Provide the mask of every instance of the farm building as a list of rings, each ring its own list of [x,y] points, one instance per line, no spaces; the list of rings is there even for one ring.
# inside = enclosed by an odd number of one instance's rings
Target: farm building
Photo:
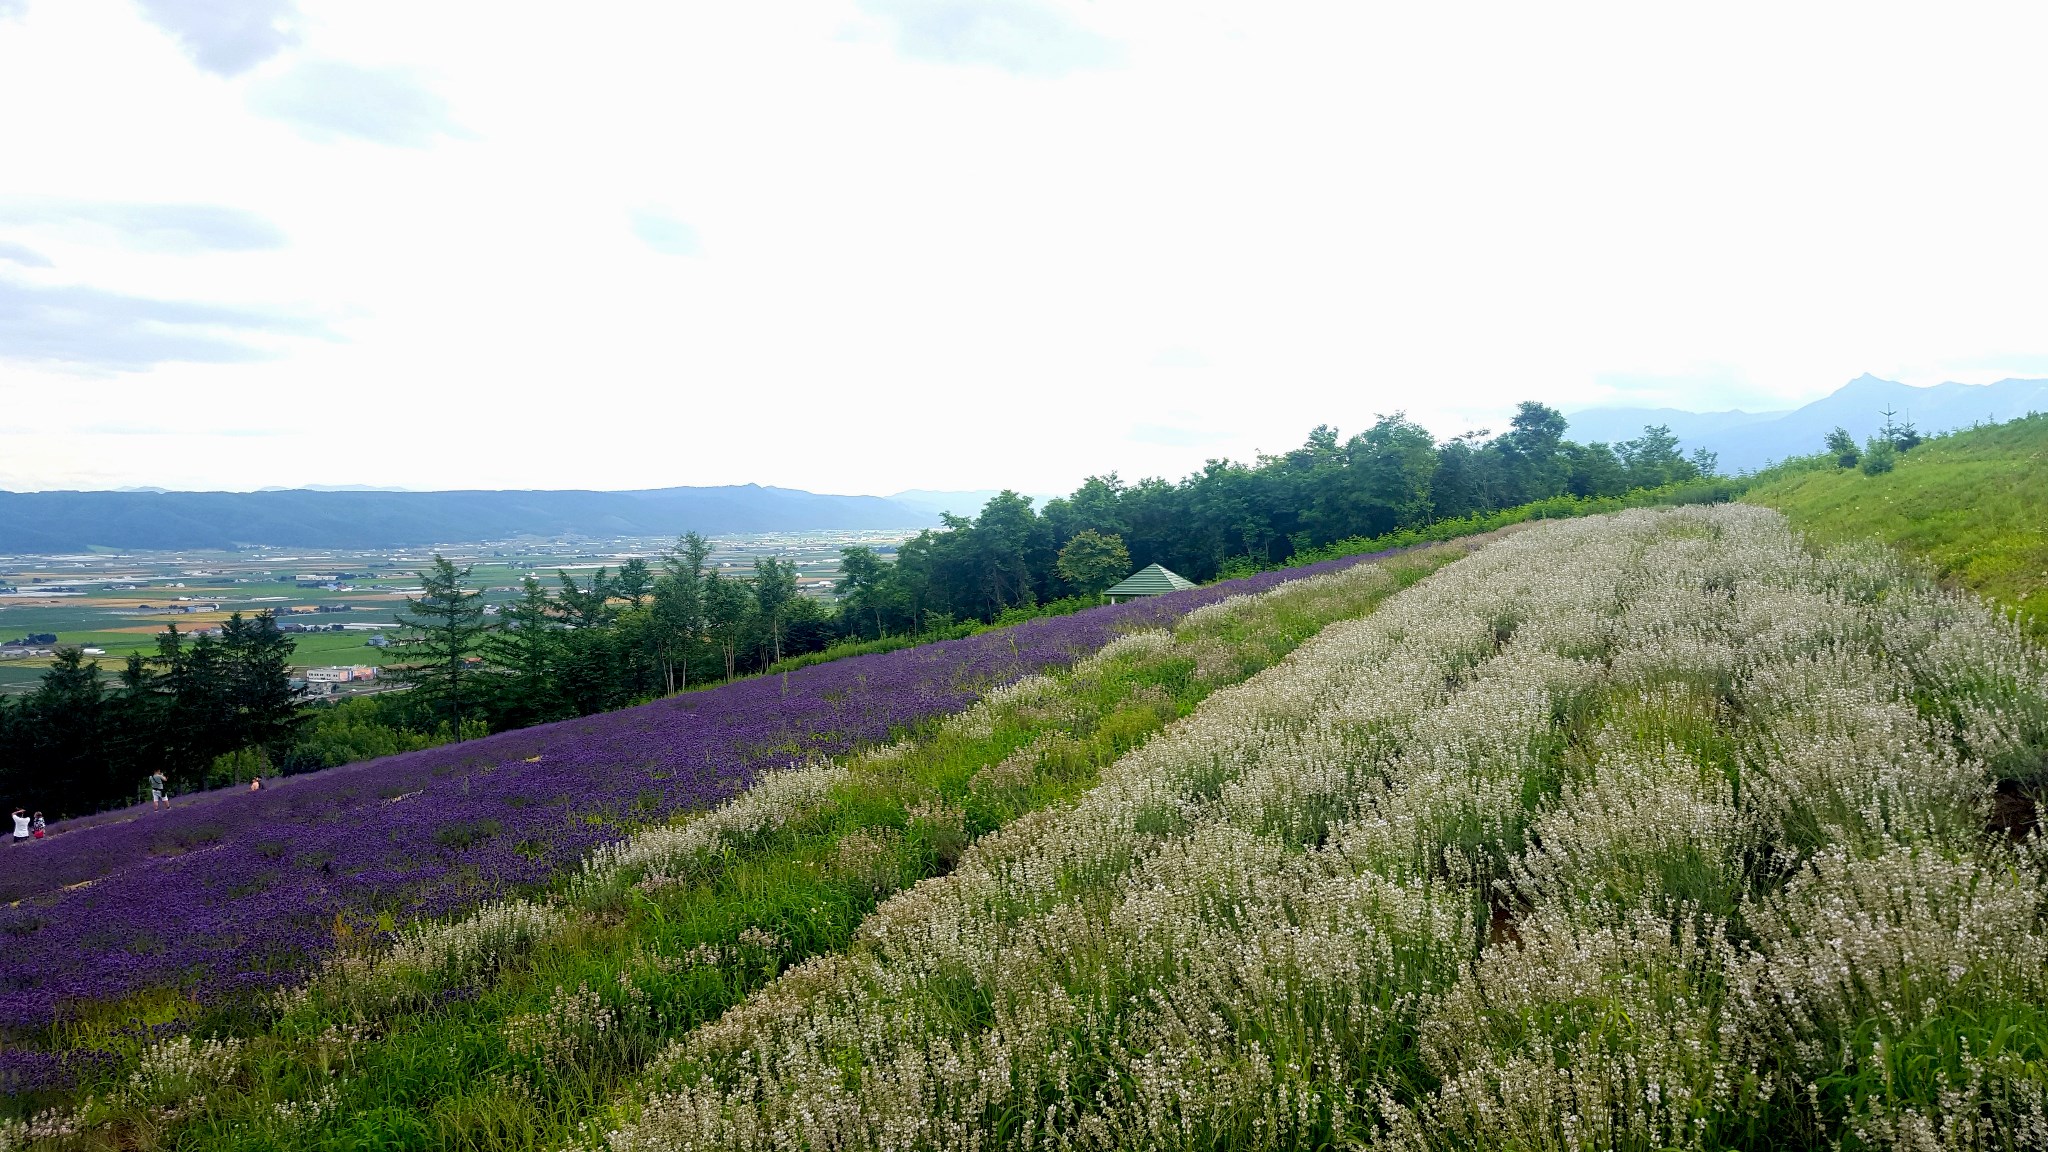
[[[1138,598],[1162,595],[1171,592],[1195,588],[1196,584],[1154,562],[1103,592],[1107,602],[1112,604]]]

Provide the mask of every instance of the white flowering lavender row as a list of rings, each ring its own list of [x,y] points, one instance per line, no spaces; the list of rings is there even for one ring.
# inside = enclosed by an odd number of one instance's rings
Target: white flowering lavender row
[[[1805,1142],[2030,1147],[2045,1137],[2039,1059],[1971,1049],[1915,1082],[1873,1067],[1930,1021],[1962,1022],[2047,1002],[2040,860],[1984,831],[1995,778],[2043,754],[2048,676],[2008,623],[1871,553],[1812,555],[1772,512],[1739,507],[1648,513],[1546,526],[1492,546],[1324,635],[1119,762],[1077,805],[1031,816],[972,847],[953,873],[896,896],[873,913],[855,951],[811,961],[670,1049],[608,1143],[613,1148],[1291,1148],[1350,1142],[1415,1147],[1611,1148]]]
[[[504,958],[530,948],[574,922],[573,902],[630,883],[653,889],[682,882],[726,851],[743,849],[751,840],[815,813],[859,772],[882,770],[907,747],[894,743],[839,759],[819,761],[761,775],[751,787],[709,811],[597,848],[586,857],[565,902],[493,901],[456,920],[425,922],[405,930],[388,949],[344,952],[329,959],[313,982],[281,998],[287,1011],[317,1001],[357,1012],[386,1010],[417,1001],[433,985],[494,970]],[[1199,675],[1229,654],[1213,635],[1266,609],[1324,601],[1341,602],[1388,588],[1394,579],[1378,566],[1361,565],[1284,583],[1263,592],[1229,597],[1186,615],[1171,631],[1151,629],[1123,635],[1074,665],[1070,677],[1096,677],[1117,661],[1162,659],[1178,651],[1197,662]],[[938,731],[973,738],[989,734],[999,720],[1056,698],[1063,681],[1035,674],[991,690],[967,710],[942,722]]]

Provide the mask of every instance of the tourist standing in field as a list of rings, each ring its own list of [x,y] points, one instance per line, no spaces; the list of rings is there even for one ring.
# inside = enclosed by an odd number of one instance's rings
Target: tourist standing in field
[[[41,839],[45,837],[46,822],[43,814],[39,809],[33,815],[31,823],[31,836],[35,839]]]
[[[166,796],[168,781],[160,769],[153,772],[148,778],[148,785],[150,790],[152,803],[152,810],[169,806]]]
[[[29,838],[30,832],[30,820],[22,808],[17,808],[12,811],[14,826],[12,839],[15,844],[21,844]]]

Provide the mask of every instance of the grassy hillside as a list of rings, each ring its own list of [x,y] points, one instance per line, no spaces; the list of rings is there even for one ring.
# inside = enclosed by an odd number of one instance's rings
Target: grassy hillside
[[[1900,457],[1896,470],[1872,477],[1857,469],[1831,468],[1768,475],[1743,498],[1778,509],[1812,539],[1825,544],[1872,536],[1932,564],[1943,577],[2020,610],[2033,637],[2048,640],[2048,413],[1937,438]]]

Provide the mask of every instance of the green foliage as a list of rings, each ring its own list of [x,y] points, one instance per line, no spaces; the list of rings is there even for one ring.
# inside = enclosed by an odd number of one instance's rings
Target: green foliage
[[[757,614],[770,639],[774,661],[782,658],[783,633],[797,598],[796,570],[793,562],[782,561],[774,557],[765,557],[755,561],[755,577],[752,588]]]
[[[479,649],[486,631],[481,592],[466,585],[471,568],[459,568],[436,552],[432,566],[418,574],[422,582],[422,595],[407,598],[407,614],[398,614],[397,621],[406,631],[397,643],[413,658],[410,663],[392,669],[393,678],[412,685],[458,733],[466,716],[475,710],[481,697]]]
[[[310,771],[372,758],[428,748],[447,742],[448,734],[410,728],[396,706],[400,702],[391,695],[358,698],[311,706],[306,712],[307,722],[280,766],[288,773]]]
[[[1931,438],[1896,460],[1895,468],[1873,475],[1836,469],[1830,459],[1817,471],[1793,462],[1758,477],[1743,498],[1779,509],[1807,536],[1825,544],[1873,538],[1927,562],[1944,578],[2019,610],[2024,625],[2036,639],[2048,641],[2048,413]]]
[[[1098,595],[1131,571],[1130,553],[1119,536],[1085,528],[1074,535],[1058,553],[1056,569],[1060,577],[1085,595]]]
[[[1892,471],[1897,462],[1898,452],[1891,440],[1873,437],[1868,441],[1861,459],[1861,470],[1865,475],[1876,476]]]
[[[1886,419],[1879,432],[1879,438],[1889,443],[1893,448],[1902,453],[1910,450],[1922,443],[1924,439],[1910,419],[1900,421],[1895,412],[1888,409],[1882,412]]]
[[[663,560],[663,573],[654,585],[652,610],[647,623],[651,649],[661,672],[665,689],[671,693],[688,687],[690,651],[705,627],[706,608],[705,599],[706,564],[711,550],[708,540],[694,531],[684,534]]]
[[[1670,429],[1656,425],[1621,445],[1579,445],[1564,439],[1566,419],[1541,403],[1520,404],[1507,432],[1489,441],[1484,430],[1440,443],[1397,411],[1346,440],[1331,426],[1317,427],[1299,449],[1248,464],[1218,459],[1176,484],[1155,478],[1128,485],[1114,473],[1089,478],[1077,491],[1034,511],[1028,498],[1006,490],[974,517],[948,516],[944,530],[924,533],[900,547],[894,566],[868,565],[851,579],[860,622],[844,631],[864,635],[929,632],[941,620],[992,620],[1010,610],[1093,590],[1099,571],[1064,570],[1060,558],[1084,532],[1119,539],[1129,556],[1122,572],[1156,562],[1196,582],[1283,565],[1351,539],[1389,537],[1444,522],[1465,523],[1507,509],[1557,498],[1600,499],[1710,479],[1718,465],[1710,452],[1683,456]]]
[[[1860,457],[1860,451],[1850,433],[1844,427],[1836,426],[1828,435],[1825,442],[1827,451],[1834,456],[1840,467],[1845,468],[1856,467]]]
[[[204,786],[217,769],[237,779],[281,759],[293,742],[302,719],[289,685],[288,664],[293,646],[268,612],[251,618],[235,612],[222,626],[219,637],[204,635],[189,639],[173,625],[158,637],[156,657],[130,656],[115,685],[108,685],[99,666],[75,648],[63,648],[33,694],[0,708],[0,796],[57,817],[80,815],[134,801],[144,777],[161,769],[179,792]]]

